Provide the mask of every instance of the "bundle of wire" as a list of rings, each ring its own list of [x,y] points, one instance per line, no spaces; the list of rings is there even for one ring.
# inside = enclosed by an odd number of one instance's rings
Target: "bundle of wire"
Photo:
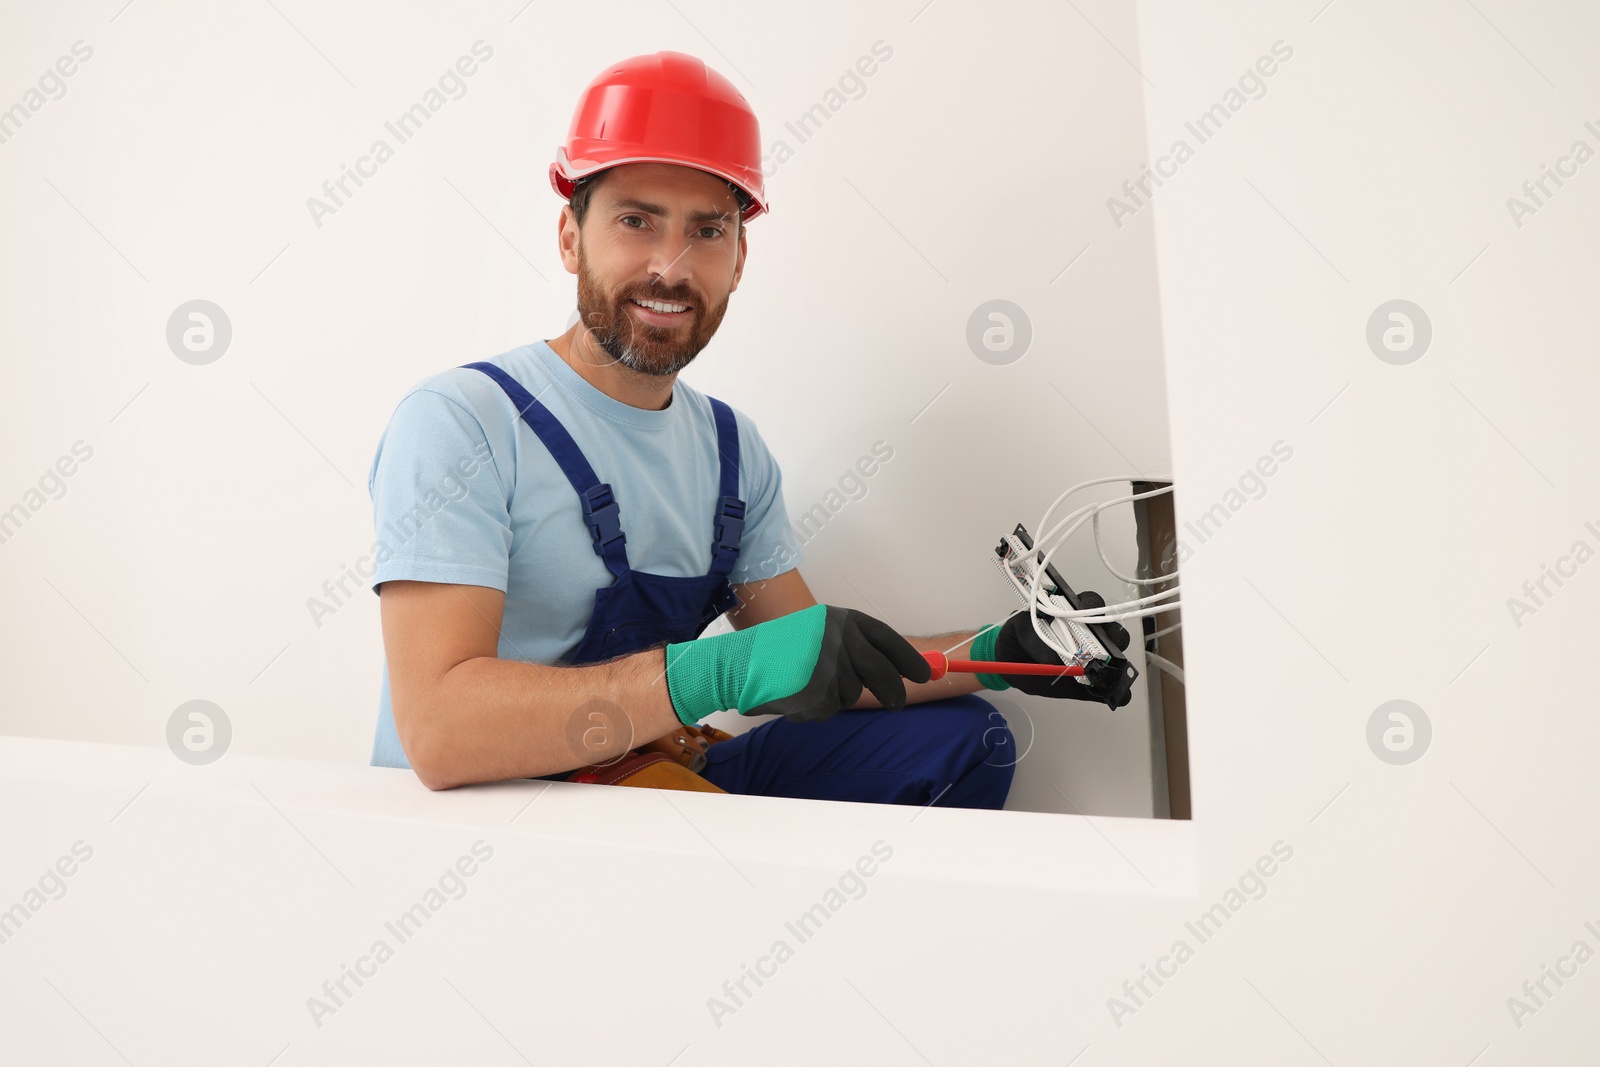
[[[1036,529],[1034,552],[1044,551],[1043,557],[1037,559],[1028,596],[1030,621],[1038,637],[1068,663],[1073,652],[1060,642],[1041,615],[1067,619],[1084,624],[1107,623],[1155,615],[1174,610],[1180,606],[1177,570],[1151,578],[1130,577],[1119,572],[1106,556],[1099,538],[1099,514],[1112,507],[1171,493],[1172,486],[1116,497],[1110,501],[1082,506],[1048,527],[1051,517],[1063,502],[1080,491],[1098,485],[1145,480],[1137,476],[1110,476],[1079,483],[1058,496],[1046,510]],[[1092,524],[1097,553],[1109,572],[1117,579],[1138,589],[1167,584],[1169,588],[1145,596],[1092,608],[1062,609],[1052,604],[1040,588],[1052,556],[1086,522]],[[1153,636],[1172,632],[1176,624]],[[1050,539],[1056,539],[1053,546],[1045,548]]]

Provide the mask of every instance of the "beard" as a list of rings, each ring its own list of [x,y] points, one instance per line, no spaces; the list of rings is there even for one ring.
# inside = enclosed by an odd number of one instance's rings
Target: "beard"
[[[589,268],[579,246],[578,307],[581,322],[599,347],[621,365],[636,372],[661,377],[677,374],[706,347],[722,321],[728,302],[727,296],[714,308],[707,309],[685,284],[673,290],[657,285],[636,286],[615,294],[606,294]],[[682,324],[672,326],[658,326],[644,323],[627,308],[633,297],[689,305]]]

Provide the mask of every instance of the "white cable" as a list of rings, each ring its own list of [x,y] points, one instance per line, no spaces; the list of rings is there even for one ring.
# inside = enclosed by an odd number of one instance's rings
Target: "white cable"
[[[1074,533],[1082,524],[1085,519],[1097,519],[1098,513],[1120,504],[1166,494],[1172,492],[1172,487],[1168,486],[1149,491],[1116,498],[1099,504],[1086,505],[1056,523],[1054,527],[1042,531],[1037,538],[1034,546],[1036,550],[1043,550],[1046,542],[1057,537],[1057,532],[1071,523],[1064,533],[1060,534],[1057,547]],[[1138,579],[1123,579],[1137,583]],[[1041,519],[1041,524],[1048,519]]]
[[[1063,526],[1067,528],[1056,543],[1034,567],[1034,581],[1030,582],[1027,603],[1029,607],[1029,621],[1040,639],[1065,661],[1073,653],[1054,638],[1054,632],[1037,617],[1040,604],[1037,591],[1051,557],[1086,520],[1098,520],[1099,512],[1117,504],[1160,496],[1171,491],[1171,485],[1146,493],[1138,493],[1094,506],[1090,505],[1077,510],[1053,526],[1048,525],[1052,513],[1071,495],[1095,485],[1108,485],[1119,482],[1134,482],[1136,478],[1123,475],[1112,475],[1112,477],[1096,478],[1075,485],[1052,501],[1034,529],[1042,531],[1034,543],[1034,553],[1038,552]],[[1120,603],[1077,612],[1071,615],[1092,622],[1106,622],[1163,613],[1177,607],[1176,603],[1133,611],[1122,611],[1134,603]],[[1164,600],[1179,590],[1171,589],[1154,598],[1142,598],[1141,603],[1149,603],[1153,600]],[[1169,576],[1159,581],[1145,582],[1134,582],[1134,584],[1161,584],[1177,576]],[[1059,617],[1059,612],[1046,606],[1046,614]],[[1104,553],[1100,554],[1104,562]]]
[[[1046,510],[1036,529],[1043,532],[1051,514],[1060,503],[1068,497],[1086,488],[1096,485],[1117,482],[1130,482],[1138,480],[1138,476],[1112,476],[1083,482],[1070,488],[1056,498]]]
[[[1042,558],[1037,561],[1030,589],[1029,600],[1038,601],[1038,588],[1045,574],[1051,558],[1078,528],[1100,511],[1119,504],[1163,494],[1171,489],[1167,488],[1117,498],[1099,505],[1089,505],[1063,520],[1045,536],[1035,543],[1035,550],[1041,548],[1044,541],[1055,535],[1055,530],[1067,523],[1071,524],[1060,536],[1055,545],[1047,550]],[[1147,597],[1139,600],[1107,605],[1100,609],[1089,609],[1076,617],[1136,604],[1151,603],[1156,599]],[[1174,586],[1167,594],[1178,592]],[[1051,614],[1062,614],[1053,610]]]
[[[1101,509],[1097,509],[1093,514],[1092,531],[1096,550],[1105,568],[1116,578],[1127,584],[1139,586],[1157,585],[1176,580],[1176,571],[1149,579],[1141,579],[1122,575],[1114,566],[1106,555],[1100,539],[1100,528],[1099,517]]]
[[[1091,514],[1098,505],[1091,502],[1077,509],[1060,520],[1053,526],[1046,527],[1050,512],[1054,510],[1054,503],[1041,519],[1035,539],[1034,550],[1043,550],[1045,542],[1057,537],[1059,532],[1070,523],[1073,523],[1068,533],[1077,528],[1077,522]]]
[[[1039,585],[1043,575],[1045,563],[1038,560],[1038,554],[1044,543],[1064,526],[1077,520],[1080,524],[1083,518],[1093,513],[1094,505],[1087,505],[1070,514],[1052,527],[1046,528],[1050,514],[1066,497],[1083,488],[1093,485],[1126,480],[1121,478],[1096,479],[1073,487],[1056,499],[1047,509],[1036,530],[1041,532],[1035,538],[1031,551],[1035,557],[1034,575],[1025,599],[1029,608],[1030,623],[1037,637],[1065,662],[1069,661],[1074,653],[1057,640],[1049,625],[1041,621],[1038,614],[1039,600]],[[1069,536],[1078,527],[1074,524],[1063,536]]]
[[[1127,608],[1137,608],[1177,598],[1180,594],[1180,588],[1172,588],[1133,599],[1087,608],[1059,608],[1042,599],[1039,600],[1039,611],[1054,617],[1078,620],[1111,613]],[[1169,604],[1162,607],[1161,611],[1174,610],[1178,604]]]
[[[1099,624],[1119,621],[1132,618],[1141,618],[1159,615],[1173,610],[1171,605],[1161,604],[1147,607],[1123,609],[1117,605],[1102,614],[1072,616],[1059,614],[1044,605],[1037,605],[1040,618],[1065,618],[1069,621],[1085,625]]]
[[[1155,607],[1143,606],[1175,598],[1179,591],[1177,586],[1151,596],[1090,609],[1062,611],[1040,601],[1039,590],[1051,557],[1086,521],[1097,522],[1099,512],[1115,505],[1165,494],[1173,491],[1171,486],[1117,498],[1104,503],[1087,505],[1071,513],[1051,527],[1046,528],[1052,513],[1066,498],[1083,489],[1095,485],[1139,480],[1129,476],[1114,476],[1086,481],[1068,489],[1047,508],[1036,529],[1043,531],[1035,540],[1036,565],[1027,598],[1030,621],[1037,636],[1066,662],[1073,652],[1057,641],[1050,627],[1039,618],[1042,608],[1045,615],[1073,619],[1089,625],[1164,613],[1180,606],[1177,601]],[[1176,573],[1158,580],[1136,581],[1132,584],[1162,584],[1176,579]],[[1063,527],[1055,545],[1046,551],[1041,559],[1036,556],[1047,541],[1056,537]],[[1101,557],[1113,574],[1120,578],[1105,559],[1102,551]]]
[[[1151,605],[1155,606],[1139,613],[1138,617],[1158,614],[1174,610],[1177,605],[1160,603],[1161,600],[1177,597],[1179,590],[1168,590],[1151,596],[1096,608],[1064,609],[1045,603],[1036,604],[1040,613],[1048,616],[1082,622],[1111,617],[1117,614],[1146,608]]]
[[[1184,671],[1174,663],[1156,654],[1147,652],[1145,656],[1147,662],[1169,673],[1179,682],[1186,684]]]

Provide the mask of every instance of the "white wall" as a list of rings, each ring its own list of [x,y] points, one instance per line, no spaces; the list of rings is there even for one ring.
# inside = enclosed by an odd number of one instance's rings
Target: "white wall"
[[[731,77],[757,108],[772,157],[772,213],[751,226],[748,269],[719,335],[684,378],[752,414],[783,464],[792,517],[812,508],[881,439],[895,456],[806,548],[805,575],[820,599],[877,613],[910,634],[985,626],[1017,606],[988,556],[999,538],[1080,478],[1169,466],[1150,217],[1115,231],[1100,199],[1142,156],[1140,78],[1069,9],[1047,14],[1028,4],[916,10],[838,2],[746,17],[744,5],[472,6],[394,14],[385,8],[151,6],[16,14],[0,48],[14,97],[79,38],[94,54],[0,151],[0,206],[12,309],[1,324],[7,370],[0,506],[10,506],[79,438],[94,456],[0,551],[0,582],[11,609],[0,731],[26,735],[155,744],[177,704],[204,697],[229,714],[237,751],[366,763],[375,720],[381,650],[376,597],[363,591],[318,621],[307,604],[374,543],[366,477],[379,435],[397,401],[419,377],[565,330],[576,292],[555,251],[556,199],[544,175],[581,87],[611,60],[664,47],[694,52]],[[1149,815],[1148,743],[1143,688],[1121,711],[1006,695],[1034,744],[1019,772],[1013,807]],[[195,297],[219,303],[233,324],[232,346],[208,366],[181,363],[163,340],[172,310]],[[1032,324],[1031,348],[1005,367],[979,361],[965,341],[969,315],[997,297],[1021,305]],[[480,38],[494,53],[413,139],[402,145],[384,129]],[[306,202],[383,137],[397,150],[337,213],[314,220]],[[881,60],[862,91],[804,144],[787,129],[864,56]],[[1086,539],[1061,555],[1073,583],[1114,594]],[[1132,7],[1119,2],[1085,8],[1110,34],[1132,41]]]
[[[1196,817],[1203,835],[1200,902],[1212,900],[1277,838],[1296,853],[1235,938],[1117,1033],[1084,1009],[1104,1062],[1144,1062],[1148,1050],[1200,1042],[1207,1062],[1468,1063],[1551,1063],[1577,1062],[1596,1045],[1596,976],[1584,972],[1518,1028],[1506,1000],[1591,934],[1597,874],[1592,787],[1597,734],[1586,667],[1600,617],[1600,569],[1588,564],[1519,628],[1506,600],[1581,539],[1600,549],[1584,522],[1598,520],[1592,302],[1600,175],[1591,164],[1518,229],[1506,200],[1582,137],[1595,150],[1597,12],[1582,4],[1201,4],[1155,0],[1139,6],[1153,156],[1281,38],[1295,53],[1252,101],[1158,193],[1155,208],[1180,518],[1197,515],[1278,438],[1295,448],[1264,499],[1247,505],[1184,568]],[[1434,325],[1431,348],[1407,366],[1384,363],[1365,344],[1366,321],[1379,304],[1401,297],[1422,306]],[[1395,698],[1415,702],[1432,721],[1432,745],[1416,763],[1390,766],[1369,750],[1365,728],[1378,706]],[[1177,927],[1128,923],[1125,972],[1155,955]]]

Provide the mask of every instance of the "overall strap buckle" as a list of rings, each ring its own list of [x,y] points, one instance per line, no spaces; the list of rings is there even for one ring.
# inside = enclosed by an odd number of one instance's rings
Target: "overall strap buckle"
[[[613,496],[610,483],[598,483],[582,493],[584,519],[593,536],[593,546],[596,554],[605,557],[613,542],[625,543],[626,539],[620,525],[619,508]]]
[[[714,518],[714,540],[712,546],[714,559],[720,563],[726,558],[731,566],[732,559],[738,554],[745,522],[745,502],[736,496],[721,496]]]

